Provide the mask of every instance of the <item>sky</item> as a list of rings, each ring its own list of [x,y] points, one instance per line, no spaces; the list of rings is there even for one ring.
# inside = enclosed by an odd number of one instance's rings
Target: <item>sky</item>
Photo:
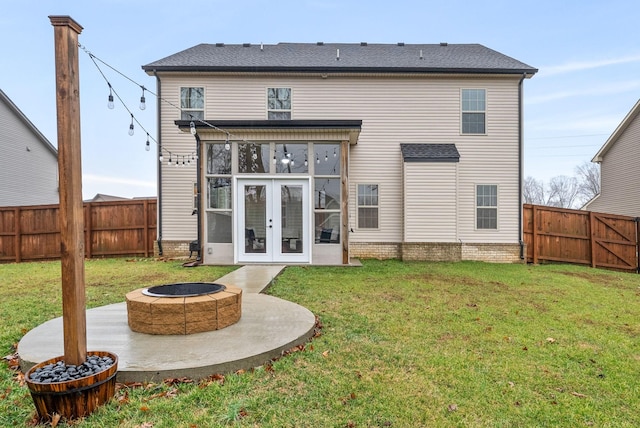
[[[535,2],[440,0],[359,1],[355,0],[206,0],[193,3],[162,0],[4,0],[0,17],[0,87],[53,145],[57,146],[53,28],[48,15],[69,15],[84,28],[79,37],[79,50],[83,192],[85,200],[99,193],[130,198],[156,195],[156,97],[146,92],[146,110],[138,109],[142,85],[155,93],[155,79],[143,73],[141,66],[201,43],[257,43],[274,44],[279,42],[406,43],[479,43],[539,69],[539,73],[524,83],[524,175],[546,181],[557,175],[573,176],[577,165],[590,161],[640,97],[640,45],[637,30],[640,3],[635,0],[540,0]],[[112,111],[107,108],[108,87],[102,72],[122,99]],[[127,135],[132,118],[125,106],[133,113],[136,120],[134,137]],[[151,135],[151,151],[145,151],[146,131]],[[98,59],[99,70],[88,52]]]

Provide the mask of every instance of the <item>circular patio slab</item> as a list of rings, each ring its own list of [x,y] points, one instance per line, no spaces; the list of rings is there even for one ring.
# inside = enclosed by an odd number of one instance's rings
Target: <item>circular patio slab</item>
[[[107,351],[115,353],[119,358],[117,381],[122,382],[148,382],[171,378],[187,377],[194,379],[201,379],[217,373],[228,373],[260,366],[281,355],[284,351],[306,342],[314,334],[315,316],[307,309],[297,304],[264,294],[245,294],[242,299],[242,316],[238,322],[223,329],[186,335],[153,335],[134,332],[128,326],[126,303],[119,303],[87,310],[87,351]],[[18,348],[22,370],[26,371],[35,364],[64,354],[62,317],[48,321],[28,332],[19,343]]]

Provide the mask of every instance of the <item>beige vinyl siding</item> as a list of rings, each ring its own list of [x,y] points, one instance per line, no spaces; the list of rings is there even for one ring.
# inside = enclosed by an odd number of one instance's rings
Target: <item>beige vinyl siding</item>
[[[46,205],[59,203],[57,164],[57,158],[53,151],[40,140],[26,123],[4,102],[0,102],[0,130],[1,135],[0,154],[0,206]]]
[[[349,173],[349,221],[353,227],[356,223],[356,183],[380,184],[380,207],[379,230],[360,230],[350,235],[350,242],[401,242],[403,238],[403,200],[401,143],[454,143],[460,152],[458,213],[460,238],[468,242],[518,242],[518,77],[452,76],[448,77],[410,76],[361,77],[280,76],[226,75],[213,78],[205,73],[193,77],[179,76],[162,76],[162,96],[177,103],[180,86],[205,86],[205,118],[220,120],[230,119],[259,120],[267,118],[266,91],[268,87],[292,87],[292,119],[339,119],[362,120],[362,128],[357,145],[351,146]],[[163,178],[163,192],[167,201],[163,204],[164,239],[181,238],[188,232],[195,236],[195,219],[177,217],[182,210],[174,205],[187,202],[180,194],[180,184],[173,180],[187,179],[188,175],[182,173]],[[460,88],[486,88],[487,106],[486,113],[487,135],[460,135]],[[500,185],[499,231],[475,231],[474,185],[479,182]],[[179,111],[171,112],[171,107],[163,104],[163,145],[173,151],[195,144],[192,136],[178,132],[173,121],[179,118]]]
[[[404,185],[405,189],[404,206],[404,242],[457,242],[457,163],[404,163]]]
[[[640,181],[640,116],[638,114],[605,154],[601,163],[601,193],[599,197],[589,204],[588,209],[592,211],[640,217],[640,198],[637,185]]]

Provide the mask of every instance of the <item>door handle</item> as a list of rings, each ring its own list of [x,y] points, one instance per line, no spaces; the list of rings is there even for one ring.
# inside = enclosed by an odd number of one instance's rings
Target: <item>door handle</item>
[[[273,220],[271,219],[269,219],[269,226],[267,227],[271,228],[273,227],[272,224]]]

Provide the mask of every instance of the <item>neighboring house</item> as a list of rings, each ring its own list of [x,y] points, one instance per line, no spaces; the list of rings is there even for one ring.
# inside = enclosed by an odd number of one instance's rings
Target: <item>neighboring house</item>
[[[130,199],[123,197],[116,196],[99,193],[97,193],[93,198],[85,201],[86,202],[109,202],[126,200],[130,200]]]
[[[640,194],[636,185],[640,180],[640,99],[619,125],[591,161],[600,164],[601,183],[600,194],[595,197],[584,206],[586,210],[638,217],[640,217]]]
[[[0,206],[18,206],[55,204],[59,203],[57,150],[9,98],[4,92],[0,89],[0,184]]]
[[[184,255],[197,239],[201,244],[204,264],[281,263],[348,264],[351,257],[398,258],[406,260],[461,260],[520,261],[522,249],[521,183],[522,173],[522,83],[538,70],[479,44],[324,44],[229,45],[201,44],[142,67],[150,75],[156,77],[158,94],[167,102],[159,102],[160,130],[158,249],[165,255]]]

